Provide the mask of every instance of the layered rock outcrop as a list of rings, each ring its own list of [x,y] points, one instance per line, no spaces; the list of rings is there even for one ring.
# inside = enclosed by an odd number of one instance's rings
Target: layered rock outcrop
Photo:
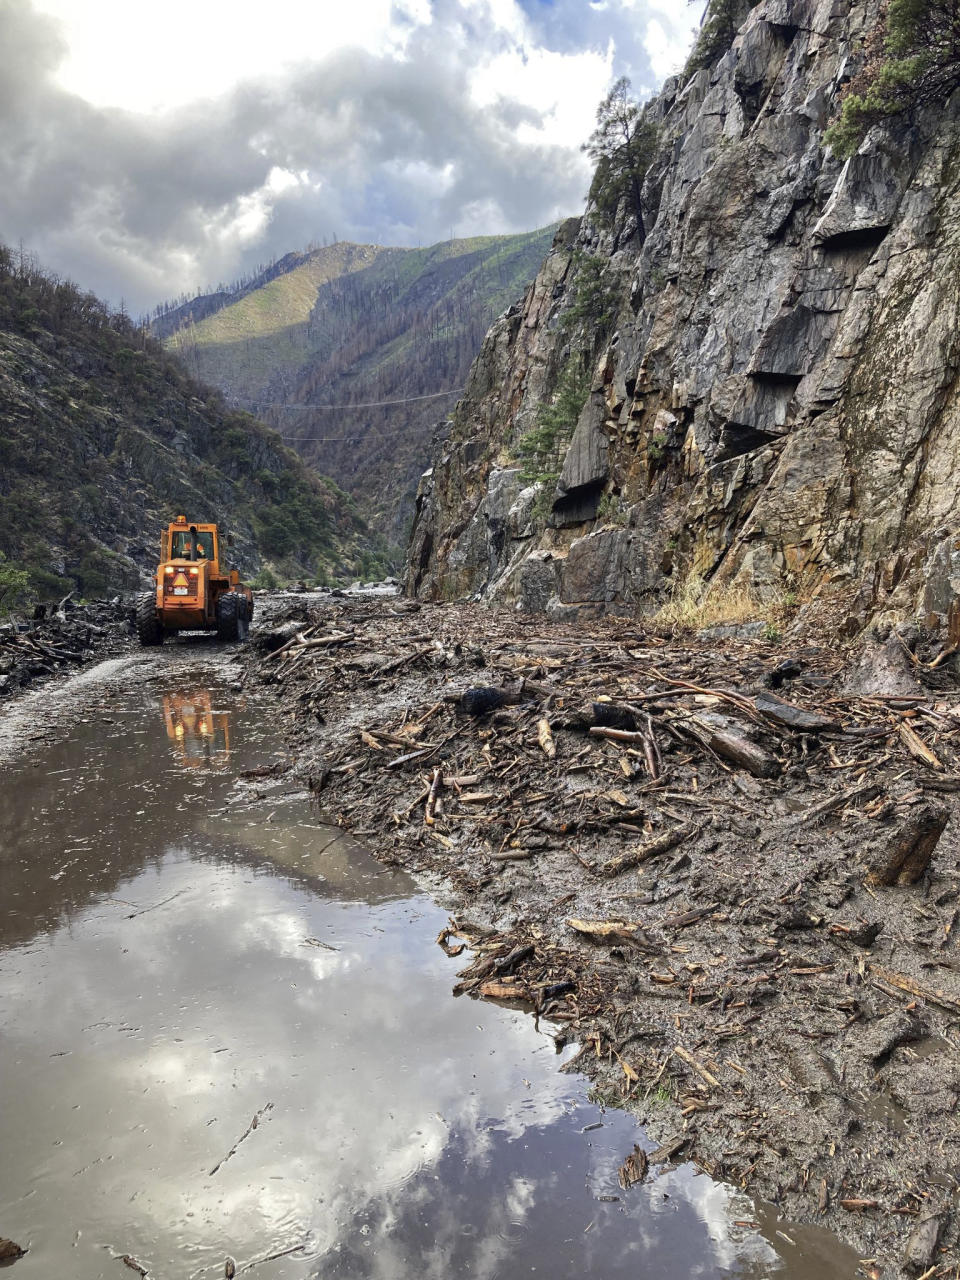
[[[879,0],[760,0],[717,66],[668,81],[647,112],[659,128],[658,151],[643,188],[644,241],[626,207],[607,228],[595,210],[563,226],[533,287],[491,330],[432,468],[421,485],[406,584],[411,593],[435,598],[475,597],[553,613],[656,609],[684,574],[764,592],[840,593],[860,619],[882,611],[944,615],[959,573],[960,409],[956,379],[960,350],[960,125],[954,103],[932,118],[894,122],[868,136],[859,153],[843,164],[822,147],[823,133],[879,19]],[[518,452],[578,342],[590,353],[594,376],[554,488],[524,484]],[[575,281],[585,259],[599,260],[618,305],[614,329],[595,346]]]

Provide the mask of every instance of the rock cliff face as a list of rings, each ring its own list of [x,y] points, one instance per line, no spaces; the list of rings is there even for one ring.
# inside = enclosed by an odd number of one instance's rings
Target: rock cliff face
[[[959,583],[960,404],[956,377],[960,352],[960,128],[956,109],[875,132],[845,165],[823,150],[821,139],[843,85],[860,66],[864,40],[878,21],[879,0],[764,0],[753,8],[728,52],[714,68],[668,82],[647,113],[659,127],[658,153],[643,186],[643,243],[635,219],[622,210],[610,228],[590,206],[582,221],[564,224],[532,289],[491,330],[446,437],[421,485],[408,571],[408,591],[435,599],[468,596],[554,613],[651,610],[688,574],[770,595],[790,589],[804,599],[838,597],[851,627],[880,612],[944,614]],[[564,455],[560,480],[545,494],[523,480],[517,450],[579,343],[593,370],[590,391]],[[614,330],[600,340],[576,311],[584,260],[599,261],[615,302]]]

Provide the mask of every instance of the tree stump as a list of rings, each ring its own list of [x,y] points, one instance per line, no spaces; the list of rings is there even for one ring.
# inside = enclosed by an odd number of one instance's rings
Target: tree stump
[[[939,805],[925,802],[909,810],[890,844],[886,844],[874,850],[867,882],[873,885],[913,884],[920,878],[928,867],[934,850],[942,835],[950,816],[949,810]]]

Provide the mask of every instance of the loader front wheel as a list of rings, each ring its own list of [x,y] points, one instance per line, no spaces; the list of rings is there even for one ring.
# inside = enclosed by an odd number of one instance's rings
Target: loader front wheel
[[[217,633],[219,641],[228,642],[242,642],[247,638],[248,624],[245,598],[237,592],[225,592],[218,598],[216,608]]]
[[[164,635],[164,629],[157,615],[155,593],[149,592],[138,596],[136,604],[136,626],[138,638],[141,646],[156,646],[163,643]]]

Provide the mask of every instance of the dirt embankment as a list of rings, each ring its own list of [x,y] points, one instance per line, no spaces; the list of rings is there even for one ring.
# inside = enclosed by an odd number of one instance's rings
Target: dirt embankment
[[[116,655],[131,644],[133,635],[132,609],[119,601],[96,601],[24,623],[8,622],[0,625],[0,705],[7,698],[39,680],[60,674],[94,660]]]
[[[471,950],[458,990],[487,998],[519,1001],[583,1045],[576,1066],[592,1074],[611,1102],[634,1107],[663,1146],[650,1160],[693,1159],[707,1171],[778,1203],[787,1216],[826,1224],[862,1249],[866,1275],[952,1275],[957,1243],[955,1163],[960,1141],[960,958],[956,944],[960,902],[960,698],[945,663],[925,667],[894,638],[888,648],[928,682],[896,696],[844,692],[844,660],[832,651],[737,642],[669,642],[621,622],[573,628],[535,618],[390,600],[311,608],[301,604],[249,654],[248,682],[271,686],[290,722],[296,766],[330,815],[365,841],[381,861],[441,876],[458,904],[443,946]],[[627,1184],[647,1168],[639,1155],[622,1173]]]

